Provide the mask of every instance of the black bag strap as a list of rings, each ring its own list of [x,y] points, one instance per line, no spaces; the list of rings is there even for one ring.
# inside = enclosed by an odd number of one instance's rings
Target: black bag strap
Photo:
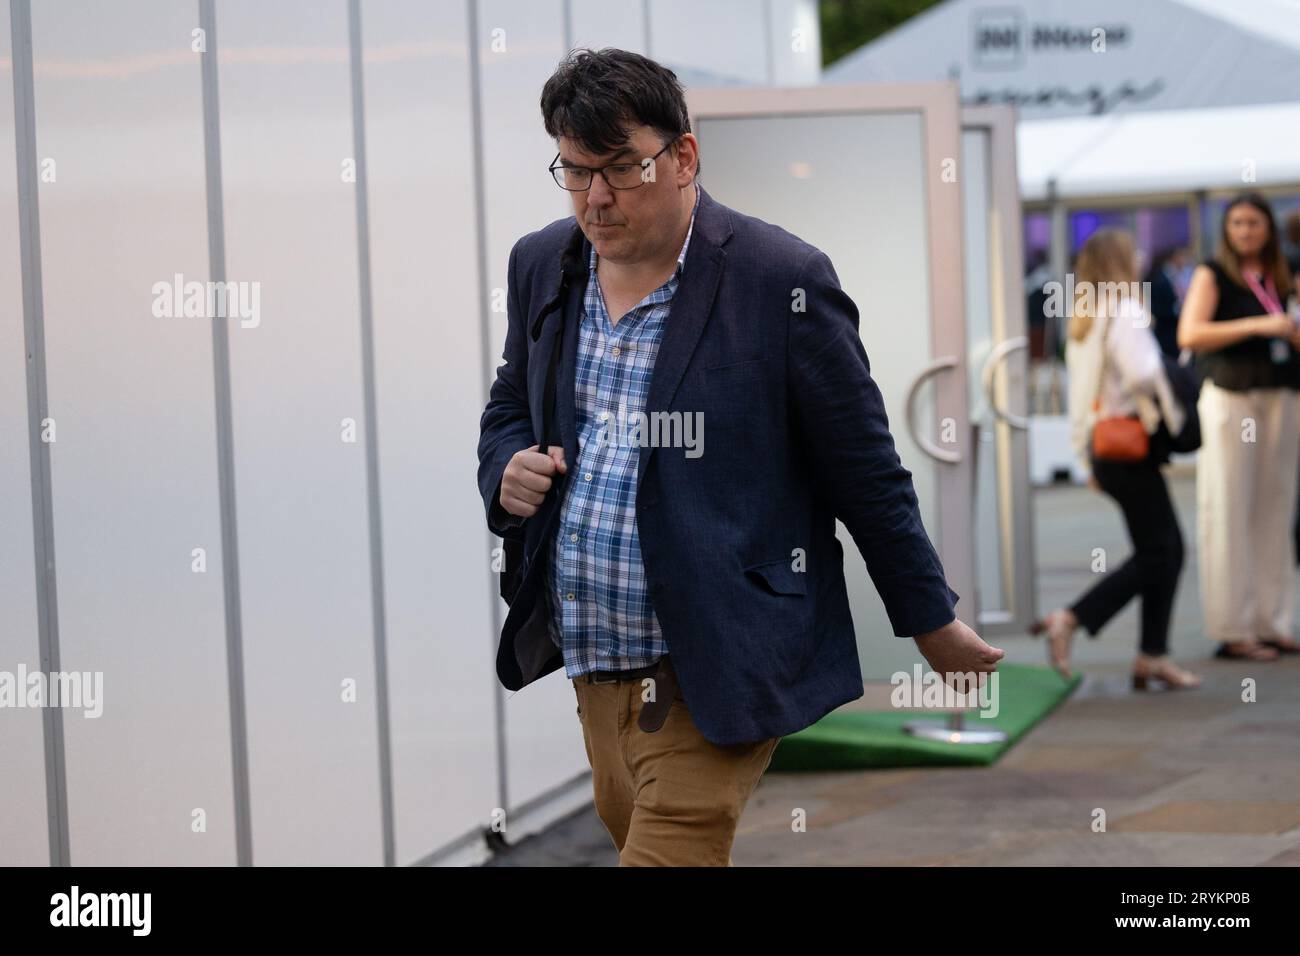
[[[559,312],[559,325],[555,337],[555,342],[546,376],[543,400],[543,429],[539,441],[539,452],[546,454],[551,444],[561,444],[559,436],[554,433],[557,426],[555,413],[558,369],[563,353],[564,314],[569,290],[574,281],[583,275],[582,251],[584,235],[579,225],[575,224],[561,259],[560,268],[560,285],[554,297],[543,307],[533,325],[532,334],[534,341],[539,340],[546,317],[553,312]]]
[[[539,340],[546,318],[553,312],[559,312],[559,322],[552,360],[548,367],[543,402],[543,430],[538,448],[543,454],[547,452],[555,425],[556,379],[558,366],[563,350],[563,336],[564,310],[570,286],[574,279],[582,275],[581,251],[584,237],[581,229],[576,222],[561,259],[560,285],[555,296],[542,307],[531,329],[533,341]],[[503,539],[504,559],[499,582],[499,593],[507,605],[511,604],[521,584],[520,574],[524,556],[524,542],[521,536]],[[554,443],[559,444],[558,436]]]

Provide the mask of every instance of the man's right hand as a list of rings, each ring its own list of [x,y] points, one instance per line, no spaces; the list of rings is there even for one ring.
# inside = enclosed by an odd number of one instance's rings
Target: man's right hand
[[[551,446],[546,454],[539,453],[537,444],[529,448],[516,453],[507,465],[503,474],[499,499],[501,506],[507,513],[524,518],[532,517],[543,502],[553,483],[552,477],[557,471],[567,475],[563,447]]]

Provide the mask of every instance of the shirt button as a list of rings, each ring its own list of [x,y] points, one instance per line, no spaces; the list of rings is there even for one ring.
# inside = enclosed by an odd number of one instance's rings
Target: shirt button
[[[621,349],[617,346],[612,349],[612,353],[614,357],[618,357],[621,353]]]
[[[571,601],[575,600],[575,595],[571,592],[566,595],[566,600]]]
[[[577,542],[579,537],[577,533],[572,533],[570,536],[570,540],[573,542]]]
[[[601,412],[599,416],[599,420],[603,422],[608,420],[610,416],[608,412]]]
[[[586,473],[584,476],[584,480],[588,481],[592,481],[593,477],[592,473]]]

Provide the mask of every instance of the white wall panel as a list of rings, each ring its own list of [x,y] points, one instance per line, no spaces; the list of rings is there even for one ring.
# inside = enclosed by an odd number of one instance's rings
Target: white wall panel
[[[8,4],[0,8],[0,226],[0,364],[0,509],[0,608],[0,670],[18,678],[20,666],[30,673],[41,669],[37,624],[29,446],[16,168],[12,61]],[[0,764],[6,776],[0,815],[0,865],[46,865],[49,861],[45,790],[42,714],[38,708],[0,708]]]
[[[62,669],[102,674],[102,717],[64,711],[71,859],[75,865],[229,864],[234,860],[233,820],[210,321],[202,317],[156,316],[154,283],[208,278],[199,58],[190,47],[197,9],[165,0],[128,0],[110,5],[82,0],[56,4],[33,3],[37,149],[43,168],[40,205],[49,401],[56,428],[51,457]],[[194,572],[192,551],[206,551],[206,573]],[[195,812],[206,815],[206,832],[191,832]]]
[[[398,864],[411,863],[476,826],[485,826],[497,801],[493,603],[498,599],[490,573],[488,536],[474,480],[478,421],[484,407],[478,290],[472,156],[468,32],[464,3],[437,9],[405,0],[370,0],[362,5],[371,252],[397,856]]]
[[[234,329],[231,338],[232,392],[254,863],[261,864],[374,864],[383,860],[365,462],[355,185],[344,177],[353,152],[347,12],[344,0],[263,3],[252,0],[222,0],[217,7],[227,270],[229,280],[260,283],[260,323]]]
[[[821,81],[821,53],[819,7],[819,0],[767,0],[770,17],[770,23],[773,75],[770,83],[778,86],[811,85]]]
[[[585,47],[598,50],[608,46],[646,55],[647,5],[641,0],[625,0],[619,3],[611,3],[606,0],[568,0],[570,15],[570,48]]]
[[[674,69],[689,87],[696,74],[703,85],[723,84],[806,85],[816,83],[820,76],[820,36],[816,4],[810,0],[649,0],[650,36],[648,55]],[[794,30],[802,42],[796,48]]]

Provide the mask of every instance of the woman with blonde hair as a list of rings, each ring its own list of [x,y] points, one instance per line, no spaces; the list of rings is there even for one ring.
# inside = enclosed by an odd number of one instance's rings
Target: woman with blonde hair
[[[1166,375],[1160,347],[1154,335],[1149,308],[1139,292],[1137,256],[1131,236],[1119,229],[1099,229],[1083,244],[1075,269],[1075,293],[1066,346],[1072,436],[1075,452],[1089,475],[1088,485],[1113,497],[1122,512],[1135,552],[1071,604],[1036,622],[1031,631],[1048,633],[1050,660],[1067,677],[1071,637],[1081,624],[1092,638],[1135,596],[1141,595],[1140,642],[1131,680],[1137,690],[1157,681],[1172,689],[1199,686],[1201,678],[1176,666],[1168,656],[1169,623],[1184,556],[1182,535],[1160,465],[1169,460],[1169,434],[1179,434],[1186,418]],[[1099,424],[1111,435],[1115,426],[1130,439],[1128,455],[1120,455],[1093,439]]]
[[[1294,554],[1292,536],[1300,453],[1300,359],[1300,332],[1283,305],[1293,288],[1270,206],[1262,196],[1244,192],[1225,208],[1217,252],[1194,272],[1179,323],[1178,345],[1194,350],[1206,374],[1198,402],[1204,439],[1197,466],[1198,552],[1203,613],[1207,633],[1221,643],[1215,656],[1263,661],[1300,649],[1292,635]]]

